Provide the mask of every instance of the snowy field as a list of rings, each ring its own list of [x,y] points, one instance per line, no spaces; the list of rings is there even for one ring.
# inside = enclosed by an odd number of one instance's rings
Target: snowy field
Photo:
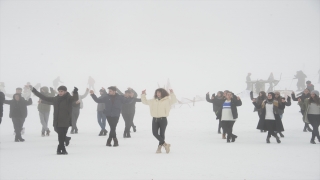
[[[29,107],[29,115],[24,126],[27,130],[23,137],[27,140],[22,143],[14,142],[12,121],[8,117],[9,107],[5,105],[3,122],[1,126],[0,171],[0,180],[21,179],[136,179],[242,179],[251,180],[264,179],[313,180],[320,179],[320,144],[310,145],[311,132],[303,132],[303,125],[298,105],[294,102],[292,106],[286,109],[283,121],[285,129],[281,144],[277,144],[275,139],[271,138],[271,144],[266,144],[266,133],[261,133],[256,128],[258,117],[253,111],[253,107],[249,98],[243,98],[243,105],[239,109],[239,117],[234,127],[234,132],[238,137],[235,143],[226,143],[217,132],[218,123],[212,111],[212,105],[206,102],[200,102],[191,108],[186,105],[173,109],[168,119],[169,124],[166,132],[167,142],[172,144],[170,154],[156,154],[157,142],[151,131],[151,118],[147,107],[138,102],[135,120],[137,132],[131,134],[132,139],[123,139],[124,122],[121,116],[117,129],[120,147],[105,147],[107,137],[98,137],[100,130],[96,118],[96,105],[89,96],[84,101],[84,108],[81,112],[78,122],[79,134],[71,135],[72,139],[70,144],[67,148],[69,155],[65,156],[56,156],[57,135],[52,128],[52,116],[50,120],[50,126],[52,133],[50,137],[41,137],[41,126],[36,105]],[[33,98],[36,103],[37,98]]]

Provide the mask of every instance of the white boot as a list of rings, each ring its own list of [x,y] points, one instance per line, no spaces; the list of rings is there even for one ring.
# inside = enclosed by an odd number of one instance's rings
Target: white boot
[[[164,142],[163,147],[165,148],[167,155],[170,151],[170,146],[172,145],[165,143]]]
[[[162,145],[159,145],[157,149],[156,153],[163,153],[161,151]]]

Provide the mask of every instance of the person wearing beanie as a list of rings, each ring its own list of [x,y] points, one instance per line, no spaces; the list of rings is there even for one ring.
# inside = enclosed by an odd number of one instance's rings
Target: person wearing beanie
[[[4,100],[4,102],[2,103],[10,105],[10,112],[9,117],[13,119],[12,120],[16,134],[15,137],[15,142],[22,142],[26,141],[22,138],[21,134],[22,128],[28,113],[27,106],[32,105],[32,99],[30,98],[29,97],[28,101],[23,98],[22,98],[21,94],[15,94],[13,99],[11,100]]]
[[[58,95],[54,97],[49,97],[45,96],[37,91],[36,89],[30,86],[30,88],[34,94],[38,97],[43,101],[45,101],[53,105],[54,106],[54,110],[53,123],[54,129],[58,134],[58,138],[59,144],[57,148],[57,154],[60,155],[67,155],[68,153],[66,150],[64,143],[68,146],[71,138],[66,136],[68,131],[68,128],[71,126],[72,122],[72,106],[74,102],[78,101],[79,97],[78,96],[78,88],[74,87],[73,93],[72,97],[68,91],[67,93],[67,88],[64,86],[60,86],[58,89]]]
[[[310,89],[308,90],[313,91],[314,89],[314,85],[310,82],[312,81],[306,81],[307,89]]]
[[[3,103],[5,99],[5,97],[4,93],[0,91],[0,123],[1,125],[3,114]]]
[[[155,137],[159,142],[158,149],[157,147],[156,153],[161,153],[161,148],[164,147],[166,151],[167,154],[168,152],[169,154],[171,145],[165,142],[165,134],[166,128],[168,123],[167,118],[169,115],[171,108],[171,106],[177,102],[176,96],[175,95],[172,89],[170,89],[170,96],[169,94],[165,89],[161,88],[155,90],[154,97],[151,99],[147,100],[146,95],[146,90],[142,91],[141,99],[142,103],[149,106],[151,117],[152,115],[152,130],[153,134]]]
[[[38,104],[38,108],[40,120],[42,127],[41,136],[44,137],[47,135],[48,136],[50,135],[50,131],[48,127],[48,124],[50,112],[50,106],[49,102],[41,101],[41,99],[39,99]],[[40,88],[40,93],[45,96],[49,97],[53,97],[55,96],[55,92],[52,87],[51,89],[50,87],[50,94],[49,92],[49,88],[45,86]]]
[[[99,136],[106,136],[108,132],[106,129],[106,118],[107,120],[105,113],[104,114],[105,107],[105,103],[98,103],[97,106],[97,117],[98,123],[101,129],[100,134],[99,132]],[[107,95],[107,94],[104,89],[102,89],[98,92],[100,93],[100,97],[97,99],[102,99],[103,97]]]
[[[127,98],[133,99],[132,100],[132,102],[127,104],[125,104],[123,105],[121,113],[123,118],[125,122],[125,126],[123,138],[131,138],[130,131],[131,127],[133,127],[133,131],[136,132],[136,127],[133,122],[134,117],[135,113],[135,108],[136,102],[141,102],[141,99],[137,98],[137,94],[132,88],[128,88],[125,92],[125,94],[123,94],[117,87],[117,93],[121,95],[123,95]]]
[[[270,143],[270,139],[272,135],[277,139],[277,143],[281,143],[280,139],[275,132],[275,131],[279,132],[284,131],[282,124],[281,121],[279,113],[279,109],[283,109],[284,104],[280,103],[280,105],[276,99],[275,101],[275,95],[273,92],[269,92],[266,100],[264,101],[260,104],[258,104],[254,98],[253,102],[254,106],[259,109],[261,109],[261,113],[260,117],[264,120],[257,128],[258,129],[267,130],[268,132],[267,138],[265,142]]]
[[[253,97],[253,91],[250,92],[250,97],[252,101],[254,98],[257,104],[263,104],[261,103],[267,99],[266,91],[265,93],[265,91],[261,91],[259,92],[259,96],[256,98]],[[259,127],[261,123],[262,125],[264,122],[263,118],[260,117],[261,113],[261,109],[259,109],[255,107],[254,108],[254,112],[258,112],[259,119],[257,127]],[[262,132],[260,133],[266,132],[266,130],[262,130],[263,129],[259,130]]]
[[[300,98],[299,100],[299,104],[302,106],[304,106],[305,112],[304,121],[311,124],[313,128],[312,135],[310,142],[312,144],[316,144],[315,142],[315,138],[316,136],[319,142],[320,142],[319,128],[320,122],[320,104],[319,91],[315,90],[314,89],[311,93],[311,96],[303,101]]]
[[[292,96],[292,100],[295,101],[299,101],[299,98],[303,103],[305,99],[310,98],[310,91],[309,89],[305,89],[302,94],[301,96],[296,97],[295,93],[293,91],[291,95]],[[299,102],[300,107],[300,111],[303,117],[303,121],[304,125],[303,132],[309,132],[307,131],[311,132],[313,131],[310,127],[308,123],[304,122],[305,110],[305,106],[301,106],[301,105]]]
[[[119,144],[116,134],[116,129],[119,119],[122,108],[124,104],[131,103],[133,99],[127,98],[116,93],[117,88],[114,86],[112,86],[107,89],[109,90],[108,94],[105,92],[106,95],[104,96],[100,99],[95,95],[93,90],[89,91],[93,99],[96,103],[105,103],[105,107],[104,112],[105,114],[110,127],[110,131],[108,140],[107,141],[106,146],[112,147],[111,146],[112,139],[114,141],[114,145],[112,146],[116,147],[120,145]],[[104,87],[103,90],[105,91]]]
[[[84,108],[83,107],[83,103],[82,99],[83,99],[88,95],[89,91],[88,87],[83,95],[79,95],[79,99],[77,101],[73,102],[72,115],[72,127],[70,133],[73,134],[78,134],[78,130],[77,123],[80,113],[80,109]]]

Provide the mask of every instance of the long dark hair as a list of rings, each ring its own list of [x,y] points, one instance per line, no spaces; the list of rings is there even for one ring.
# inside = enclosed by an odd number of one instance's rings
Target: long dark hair
[[[157,92],[160,92],[161,94],[161,99],[167,96],[169,96],[169,94],[166,90],[162,88],[159,88],[155,90],[154,97],[155,99],[159,98],[157,96]]]
[[[267,98],[267,96],[265,91],[260,91],[259,96],[258,98],[262,100],[268,99]],[[261,97],[260,95],[261,93]]]
[[[315,94],[314,98],[310,97],[309,100],[309,104],[314,103],[315,103],[319,106],[320,105],[320,101],[319,96],[318,96]]]

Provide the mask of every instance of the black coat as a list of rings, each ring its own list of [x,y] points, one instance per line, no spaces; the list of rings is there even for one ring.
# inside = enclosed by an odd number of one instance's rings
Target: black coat
[[[135,112],[135,108],[136,102],[141,102],[141,99],[136,97],[138,96],[137,93],[133,90],[132,90],[134,94],[134,96],[132,97],[127,98],[131,100],[131,102],[130,103],[124,104],[123,105],[121,112],[123,114],[134,114]],[[118,88],[117,91],[120,95],[124,95]]]
[[[233,98],[231,100],[231,108],[232,114],[234,119],[237,119],[238,117],[238,115],[237,106],[241,106],[242,105],[242,101],[237,99],[236,95],[235,97],[234,95]],[[226,100],[227,99],[222,99],[214,98],[213,101],[214,105],[218,108],[219,108],[219,109],[216,114],[217,115],[217,119],[221,119],[222,115],[222,113],[223,105]]]
[[[3,117],[3,105],[5,98],[5,96],[3,92],[0,92],[0,118]]]
[[[12,118],[26,118],[28,114],[27,107],[28,106],[32,104],[32,100],[30,97],[28,101],[24,99],[21,95],[22,94],[15,94],[12,100],[4,100],[4,104],[6,104],[10,105],[10,110],[9,117]],[[20,96],[20,100],[18,101],[16,101],[14,97],[17,95]]]
[[[298,101],[299,97],[303,103],[305,99],[310,98],[310,93],[307,94],[307,95],[302,92],[302,95],[298,97],[295,97],[295,94],[292,94],[292,100],[294,101]]]
[[[54,111],[53,126],[56,127],[67,127],[71,126],[72,108],[73,102],[77,101],[79,97],[78,98],[78,93],[73,93],[73,96],[71,96],[68,92],[63,96],[48,97],[43,95],[40,93],[34,88],[33,88],[32,92],[42,100],[46,101],[54,106]]]

